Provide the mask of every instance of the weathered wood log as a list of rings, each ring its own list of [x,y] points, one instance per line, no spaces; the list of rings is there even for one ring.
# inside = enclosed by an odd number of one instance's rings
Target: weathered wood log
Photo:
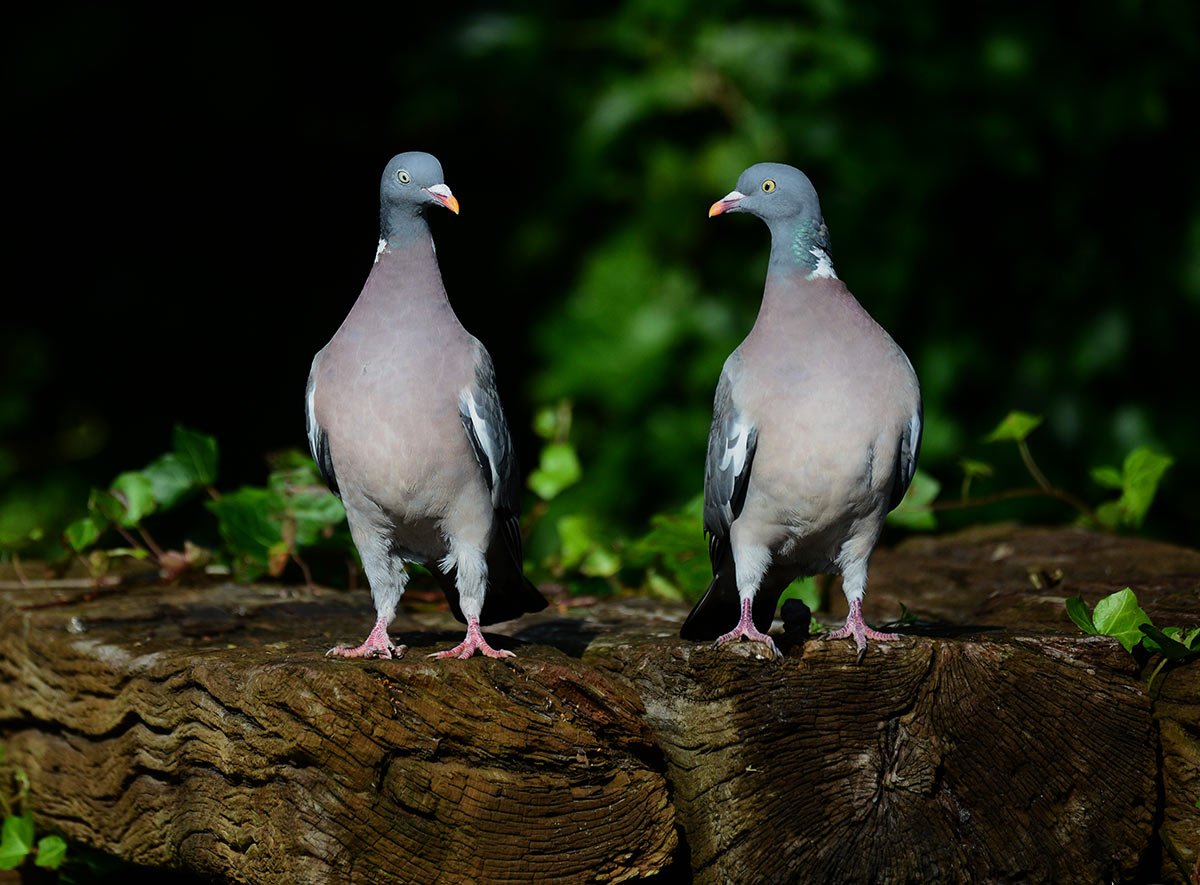
[[[12,590],[0,596],[0,740],[31,777],[38,825],[138,863],[192,870],[230,882],[623,881],[666,873],[666,881],[1086,882],[1148,878],[1187,883],[1200,848],[1200,667],[1169,667],[1148,691],[1145,663],[1105,637],[1082,637],[1063,615],[1062,599],[1079,591],[1090,601],[1130,583],[1159,624],[1200,622],[1200,553],[1135,540],[1006,527],[913,541],[876,555],[867,612],[884,621],[905,602],[923,621],[898,643],[874,644],[860,666],[849,644],[782,635],[783,661],[763,661],[748,644],[717,649],[675,638],[684,607],[633,599],[544,613],[509,626],[515,661],[429,662],[422,654],[460,638],[443,611],[408,610],[393,634],[412,648],[401,661],[345,662],[322,657],[334,641],[354,640],[372,620],[365,594],[259,586],[137,587],[81,602],[79,590]]]

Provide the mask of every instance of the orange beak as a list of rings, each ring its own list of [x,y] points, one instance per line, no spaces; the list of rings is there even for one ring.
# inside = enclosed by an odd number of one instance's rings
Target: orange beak
[[[447,208],[456,214],[459,214],[459,203],[450,190],[445,184],[439,184],[424,189],[440,203]]]
[[[711,205],[707,216],[712,217],[727,212],[734,208],[746,196],[740,192],[735,190]]]

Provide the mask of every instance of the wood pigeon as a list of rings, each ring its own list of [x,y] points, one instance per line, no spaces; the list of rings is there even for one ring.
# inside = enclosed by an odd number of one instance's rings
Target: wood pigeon
[[[711,206],[709,216],[741,211],[761,218],[771,230],[771,249],[762,304],[752,331],[725,362],[716,391],[705,473],[704,527],[708,537],[714,579],[681,628],[683,639],[716,639],[718,645],[742,638],[763,643],[773,655],[779,654],[767,632],[782,592],[796,576],[840,572],[850,611],[844,626],[827,638],[853,637],[861,661],[869,638],[883,641],[899,637],[869,629],[861,613],[869,561],[888,512],[899,504],[914,476],[922,435],[923,412],[917,377],[905,353],[859,304],[833,270],[828,232],[813,185],[801,171],[783,164],[760,163],[742,172],[735,190]]]
[[[421,563],[439,580],[455,617],[468,625],[462,644],[431,656],[468,658],[477,650],[490,657],[512,656],[512,652],[490,648],[479,627],[546,607],[546,599],[524,578],[518,521],[520,482],[513,446],[497,391],[492,362],[486,348],[460,325],[445,292],[426,215],[431,206],[460,211],[436,157],[414,151],[395,156],[385,167],[381,184],[381,234],[373,266],[360,295],[334,337],[314,358],[305,396],[310,449],[329,488],[340,497],[371,588],[378,618],[366,641],[356,648],[334,647],[329,656],[391,658],[406,649],[391,642],[387,631],[408,578],[406,563]]]

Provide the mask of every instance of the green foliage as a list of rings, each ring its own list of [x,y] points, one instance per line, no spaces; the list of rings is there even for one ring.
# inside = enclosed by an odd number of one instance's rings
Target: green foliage
[[[703,496],[699,494],[678,510],[657,514],[650,519],[650,531],[629,545],[626,561],[631,568],[644,570],[646,588],[659,597],[692,602],[698,600],[711,580],[712,574],[702,528]]]
[[[35,866],[53,869],[59,868],[66,859],[67,846],[65,841],[60,836],[50,835],[41,838],[37,846]]]
[[[145,518],[156,512],[172,509],[192,493],[212,486],[216,476],[218,453],[216,439],[176,425],[173,438],[173,450],[157,458],[143,470],[123,472],[116,477],[107,489],[92,489],[88,501],[88,514],[67,525],[63,533],[63,544],[77,554],[92,548],[110,529],[128,529],[139,527]]]
[[[1200,654],[1200,626],[1186,633],[1183,628],[1173,626],[1162,629],[1156,628],[1139,604],[1135,593],[1128,587],[1100,599],[1092,612],[1080,596],[1068,598],[1065,602],[1066,613],[1083,632],[1094,635],[1105,635],[1115,637],[1127,651],[1131,651],[1141,643],[1148,651],[1160,653],[1165,660],[1181,660]]]
[[[562,491],[578,482],[583,473],[573,445],[568,442],[551,442],[542,449],[538,468],[530,473],[526,484],[542,499],[550,500],[558,496]]]
[[[911,484],[900,504],[886,516],[886,520],[891,524],[917,531],[927,531],[936,529],[937,522],[931,506],[941,490],[941,483],[919,468],[915,473]]]
[[[1162,477],[1175,460],[1171,457],[1143,446],[1135,449],[1127,455],[1120,471],[1112,467],[1099,467],[1092,471],[1092,478],[1102,486],[1120,491],[1122,495],[1115,501],[1105,502],[1096,509],[1096,517],[1104,525],[1110,528],[1140,528],[1153,501]]]
[[[346,518],[342,504],[324,485],[314,462],[297,451],[291,450],[277,456],[266,487],[245,487],[206,503],[207,508],[217,516],[219,531],[233,561],[236,575],[243,580],[253,580],[265,574],[279,577],[290,559],[296,559],[301,551],[333,537],[333,530]]]
[[[21,816],[9,816],[4,819],[0,836],[0,870],[10,870],[20,865],[32,850],[34,842],[34,826],[31,812]]]
[[[1024,441],[1031,432],[1043,423],[1043,416],[1019,411],[1010,411],[990,434],[985,437],[984,442],[1010,441],[1019,442]]]
[[[9,794],[8,783],[0,783],[0,815],[3,819],[0,829],[0,871],[15,869],[32,856],[36,866],[52,869],[57,869],[66,859],[67,844],[60,837],[53,835],[44,836],[34,845],[36,835],[30,800],[30,782],[24,770],[17,768],[12,771],[12,779],[17,785],[16,794]],[[4,760],[4,749],[0,746],[0,765]]]

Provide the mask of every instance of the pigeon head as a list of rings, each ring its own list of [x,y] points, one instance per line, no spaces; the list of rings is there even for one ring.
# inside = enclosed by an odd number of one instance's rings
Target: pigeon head
[[[423,214],[426,209],[435,205],[445,206],[456,214],[460,211],[458,202],[444,182],[442,167],[436,158],[425,152],[408,152],[394,156],[385,168],[381,182],[381,204],[384,211],[405,212],[412,214]]]
[[[748,168],[739,177],[736,189],[712,205],[709,211],[709,217],[730,212],[746,212],[760,217],[770,225],[775,221],[810,218],[820,219],[821,215],[817,194],[809,179],[799,170],[791,166],[775,163],[759,163]]]
[[[817,194],[808,177],[795,167],[777,163],[760,163],[747,168],[739,177],[736,188],[709,208],[709,217],[726,213],[743,212],[757,216],[766,222],[772,233],[771,271],[782,271],[797,266],[805,269],[810,277],[836,277],[832,267],[828,230],[823,219]]]
[[[459,210],[459,203],[445,183],[441,165],[435,157],[425,152],[408,152],[394,156],[384,170],[380,189],[381,211],[381,244],[397,247],[430,238],[425,215],[429,207],[442,206],[457,214]]]

